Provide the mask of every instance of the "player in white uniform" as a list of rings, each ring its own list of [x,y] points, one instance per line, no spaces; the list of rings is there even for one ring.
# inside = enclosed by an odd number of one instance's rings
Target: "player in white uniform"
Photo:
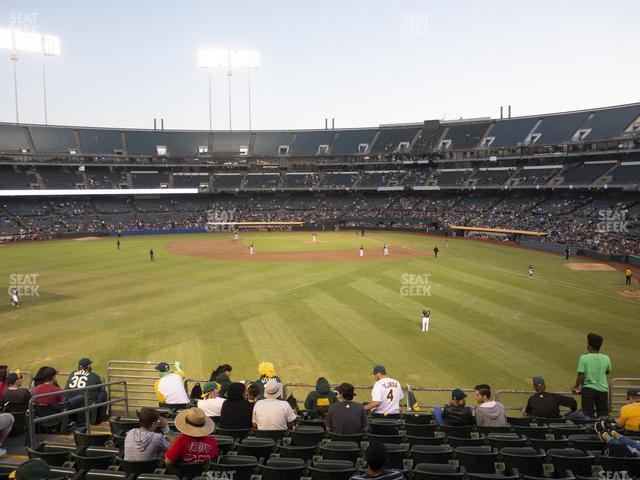
[[[426,306],[422,313],[422,332],[428,332],[429,328],[430,317],[431,311]]]
[[[312,241],[315,242],[317,241],[317,235],[314,231],[314,233],[312,233]]]
[[[11,292],[10,297],[11,295],[11,306],[18,308],[20,307],[18,293],[18,291],[15,287]]]
[[[529,277],[533,277],[534,272],[533,269],[532,265],[529,265],[528,269]]]
[[[359,251],[359,255],[360,257],[364,257],[364,249],[362,245],[361,244]]]
[[[394,379],[387,376],[385,367],[382,365],[376,365],[373,369],[373,374],[376,380],[372,390],[372,401],[365,405],[365,411],[371,411],[375,414],[384,414],[391,415],[400,413],[400,403],[404,396],[400,383]]]
[[[235,231],[234,234],[234,239],[233,239],[234,241],[239,240],[239,235],[237,231]]]
[[[254,246],[252,242],[249,246],[249,253],[250,255],[254,255]]]
[[[389,255],[389,251],[387,243],[385,243],[383,247],[383,256],[387,256]]]

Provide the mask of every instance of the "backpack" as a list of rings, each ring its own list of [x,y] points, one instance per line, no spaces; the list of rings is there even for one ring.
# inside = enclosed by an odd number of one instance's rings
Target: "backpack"
[[[203,391],[200,383],[196,383],[192,388],[190,394],[190,398],[192,399],[196,399],[200,400],[202,397]]]

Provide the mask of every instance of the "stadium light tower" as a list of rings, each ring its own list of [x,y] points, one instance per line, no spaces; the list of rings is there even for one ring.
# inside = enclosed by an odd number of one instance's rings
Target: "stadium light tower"
[[[259,51],[246,49],[238,50],[232,50],[220,48],[199,49],[198,56],[199,67],[208,69],[209,73],[209,115],[210,131],[212,128],[212,118],[211,69],[217,69],[225,71],[228,78],[229,130],[232,130],[231,79],[234,71],[245,69],[249,71],[249,130],[251,130],[251,71],[259,68],[260,62],[260,58]]]
[[[44,35],[37,33],[12,29],[2,28],[0,31],[0,48],[11,50],[11,59],[13,66],[14,90],[16,117],[16,123],[19,123],[18,85],[17,80],[17,67],[18,53],[32,53],[43,54],[45,58],[48,56],[60,56],[60,41],[58,37],[49,35]],[[46,93],[46,71],[45,62],[43,58],[43,93],[45,124],[48,124]]]

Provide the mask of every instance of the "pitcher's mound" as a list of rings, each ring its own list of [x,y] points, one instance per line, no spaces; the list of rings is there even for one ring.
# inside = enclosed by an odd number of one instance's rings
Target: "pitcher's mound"
[[[567,267],[573,270],[584,271],[616,271],[616,269],[608,264],[600,263],[566,263]]]
[[[617,294],[623,297],[628,298],[640,298],[640,291],[617,291]]]
[[[370,249],[365,252],[365,257],[359,257],[358,249],[351,249],[303,251],[261,251],[257,247],[254,255],[250,255],[247,247],[242,241],[224,240],[187,240],[173,242],[166,245],[165,249],[170,253],[208,259],[255,261],[283,261],[316,262],[354,261],[407,259],[430,255],[429,252],[413,249],[391,249],[389,256],[385,257],[381,249]]]

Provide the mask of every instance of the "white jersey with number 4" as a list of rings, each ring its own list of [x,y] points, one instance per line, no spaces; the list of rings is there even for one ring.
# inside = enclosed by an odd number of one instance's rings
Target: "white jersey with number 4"
[[[388,377],[384,377],[376,382],[372,390],[372,401],[380,402],[380,405],[372,410],[373,413],[382,414],[396,414],[400,412],[400,403],[404,396],[400,383],[393,379]]]

